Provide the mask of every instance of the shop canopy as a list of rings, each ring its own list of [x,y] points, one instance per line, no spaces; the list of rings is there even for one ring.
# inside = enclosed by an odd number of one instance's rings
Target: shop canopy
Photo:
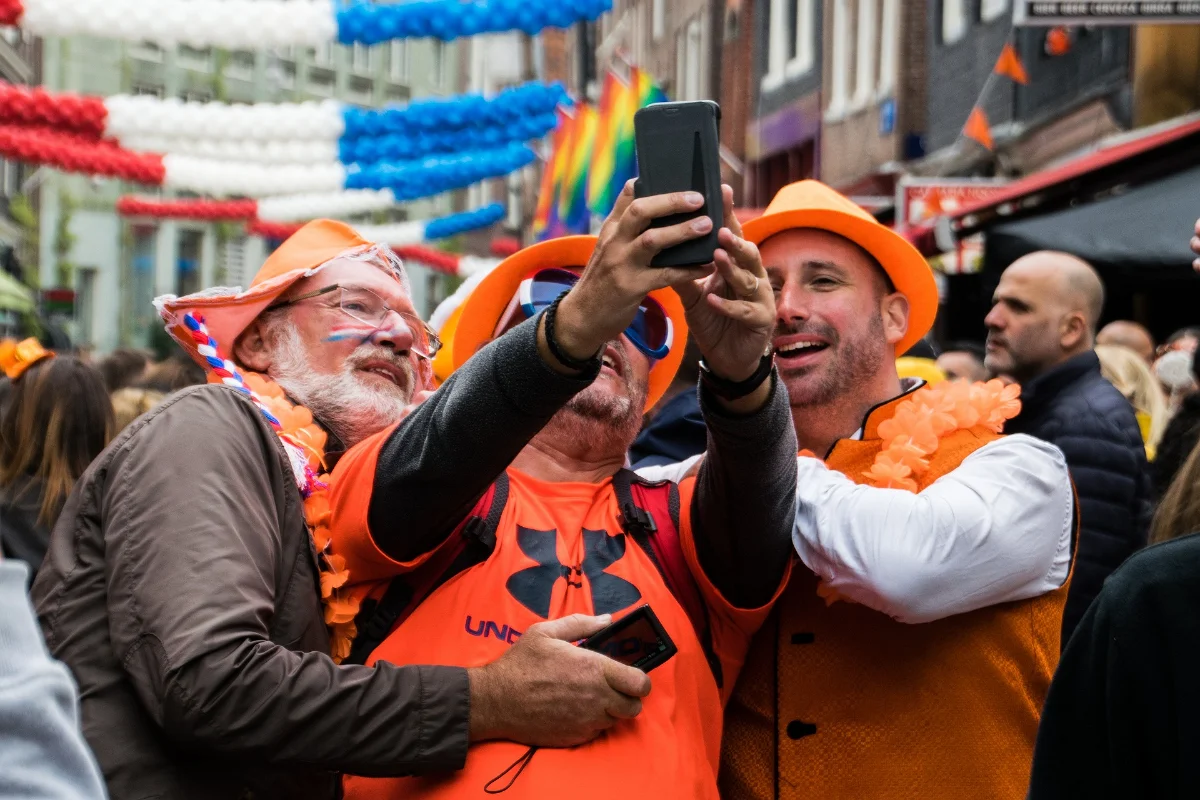
[[[1109,279],[1129,279],[1139,282],[1185,279],[1197,280],[1190,266],[1194,257],[1189,244],[1200,209],[1200,165],[1194,165],[1166,178],[1144,184],[1111,197],[1064,210],[994,226],[988,230],[984,256],[984,270],[1001,270],[1018,257],[1037,250],[1060,250],[1076,255],[1092,264]]]

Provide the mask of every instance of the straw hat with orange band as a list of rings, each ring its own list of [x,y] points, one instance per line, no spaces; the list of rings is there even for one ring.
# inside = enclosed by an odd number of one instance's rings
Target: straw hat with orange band
[[[459,309],[450,347],[454,370],[458,368],[474,353],[494,338],[497,326],[512,304],[523,281],[542,270],[557,268],[579,273],[590,260],[597,241],[596,236],[569,236],[538,243],[519,251],[502,262],[482,279]],[[651,409],[668,389],[682,360],[687,329],[682,303],[672,290],[664,289],[653,292],[648,296],[660,305],[670,321],[671,337],[670,346],[666,355],[654,361],[651,367],[645,409]]]
[[[843,195],[817,180],[804,180],[786,186],[774,197],[762,216],[745,223],[742,233],[745,239],[759,246],[773,235],[790,229],[809,228],[824,230],[842,236],[866,250],[881,266],[897,290],[909,300],[909,316],[907,333],[896,345],[896,354],[901,356],[931,329],[938,309],[938,291],[931,269],[921,254],[904,238],[879,222],[868,212]]]

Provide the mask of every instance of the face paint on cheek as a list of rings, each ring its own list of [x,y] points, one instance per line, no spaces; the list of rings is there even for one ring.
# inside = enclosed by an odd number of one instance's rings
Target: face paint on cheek
[[[360,344],[369,340],[381,331],[371,328],[365,325],[340,325],[331,329],[330,334],[322,341],[329,342],[337,342],[351,340],[355,341]]]

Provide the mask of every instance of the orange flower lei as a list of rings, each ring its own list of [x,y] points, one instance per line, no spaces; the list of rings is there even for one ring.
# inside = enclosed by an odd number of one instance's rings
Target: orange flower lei
[[[974,383],[959,380],[944,382],[919,389],[907,400],[898,405],[892,418],[879,424],[878,431],[884,445],[870,469],[863,473],[870,483],[881,488],[898,488],[916,492],[918,484],[915,479],[920,478],[929,467],[929,457],[938,449],[941,438],[956,431],[978,428],[1000,434],[1006,421],[1015,417],[1021,409],[1019,384],[1006,385],[998,380]]]
[[[325,622],[331,631],[331,655],[338,664],[349,655],[351,643],[357,632],[354,621],[359,611],[361,597],[350,593],[345,589],[350,577],[344,557],[331,552],[331,535],[328,527],[331,516],[328,493],[329,479],[324,458],[327,435],[304,406],[292,405],[279,385],[261,375],[245,371],[243,378],[247,386],[258,395],[261,402],[281,423],[279,434],[285,443],[301,450],[307,458],[308,467],[319,477],[310,483],[304,503],[305,519],[317,554]]]

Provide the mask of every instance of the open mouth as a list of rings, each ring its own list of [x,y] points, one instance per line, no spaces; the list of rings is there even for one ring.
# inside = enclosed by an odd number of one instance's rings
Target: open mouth
[[[408,380],[407,373],[399,366],[383,362],[372,362],[358,367],[359,371],[380,377],[399,387],[403,388],[407,386]]]
[[[622,374],[623,364],[619,351],[614,347],[610,345],[605,350],[601,359],[603,372],[606,368],[618,377]]]
[[[776,357],[786,363],[794,363],[806,360],[825,350],[830,346],[827,342],[816,340],[804,340],[784,343],[776,345]]]

